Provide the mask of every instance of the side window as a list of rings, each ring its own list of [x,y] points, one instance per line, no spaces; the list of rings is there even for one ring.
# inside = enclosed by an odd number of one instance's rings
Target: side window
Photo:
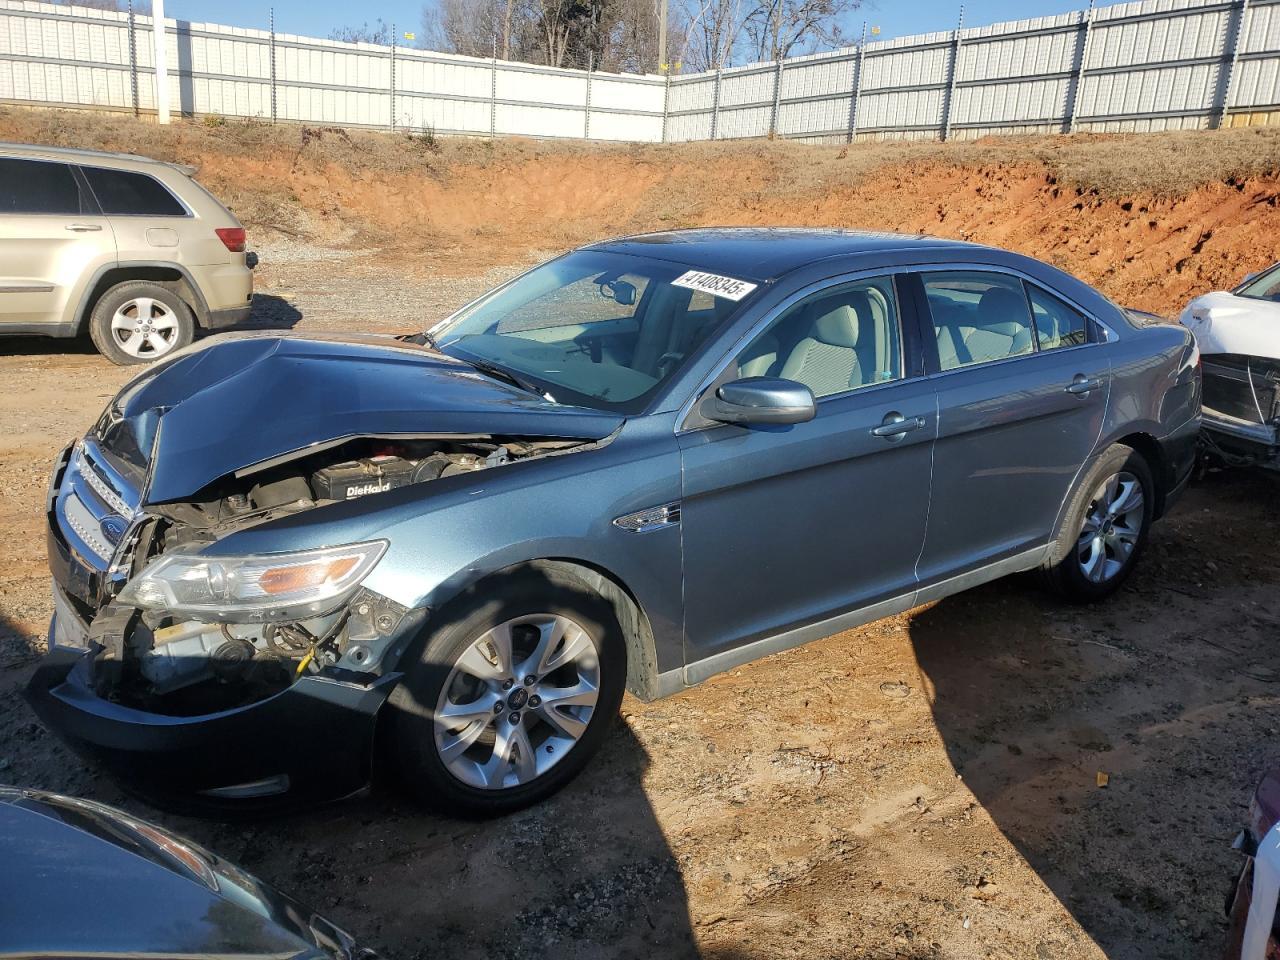
[[[0,158],[0,214],[28,214],[79,215],[81,211],[79,186],[69,165],[61,163],[9,158]]]
[[[1029,282],[1026,286],[1033,313],[1039,348],[1045,350],[1082,345],[1089,342],[1089,324],[1085,316],[1059,299]]]
[[[837,285],[815,294],[789,307],[738,356],[738,376],[776,376],[804,383],[819,398],[902,377],[902,357],[898,306],[892,277],[882,277]]]
[[[147,175],[126,171],[84,166],[80,167],[106,215],[186,216],[186,209],[159,181]]]
[[[1031,317],[1022,283],[1017,278],[993,272],[975,271],[926,272],[922,276],[936,336],[941,370],[948,370],[1034,352],[1035,347]]]

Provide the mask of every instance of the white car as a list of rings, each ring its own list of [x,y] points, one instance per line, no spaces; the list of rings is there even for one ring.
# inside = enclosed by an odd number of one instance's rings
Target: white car
[[[1201,352],[1204,381],[1203,412],[1203,439],[1209,451],[1228,464],[1255,464],[1280,470],[1280,263],[1258,274],[1252,274],[1235,290],[1206,293],[1188,303],[1179,320],[1193,332]]]

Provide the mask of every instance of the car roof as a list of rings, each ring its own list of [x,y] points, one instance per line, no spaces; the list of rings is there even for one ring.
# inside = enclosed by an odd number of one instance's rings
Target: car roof
[[[73,163],[86,163],[99,166],[115,166],[128,170],[139,164],[170,167],[191,176],[197,172],[197,168],[185,165],[132,154],[42,145],[0,141],[0,155],[18,156],[45,159],[55,159]]]
[[[719,227],[668,231],[618,238],[591,245],[587,249],[630,254],[685,263],[706,271],[764,281],[770,281],[818,260],[907,249],[956,250],[974,251],[992,249],[965,242],[921,235],[825,228],[745,227]]]

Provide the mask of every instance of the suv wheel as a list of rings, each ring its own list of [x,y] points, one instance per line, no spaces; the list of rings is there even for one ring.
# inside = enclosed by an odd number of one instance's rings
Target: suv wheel
[[[191,343],[194,335],[194,318],[188,305],[170,289],[149,281],[129,281],[110,287],[94,306],[89,325],[90,336],[101,354],[116,364],[123,365],[152,362]]]
[[[1117,444],[1106,450],[1085,475],[1078,486],[1061,533],[1050,556],[1042,570],[1050,586],[1068,599],[1086,602],[1100,600],[1115,592],[1130,574],[1144,545],[1152,520],[1155,488],[1150,468],[1143,456],[1128,446]]]
[[[619,707],[625,686],[626,656],[622,632],[611,606],[570,574],[535,570],[485,584],[484,596],[443,608],[436,617],[445,624],[427,639],[391,696],[391,760],[405,786],[419,799],[432,806],[468,817],[504,814],[542,800],[569,782],[598,750]]]

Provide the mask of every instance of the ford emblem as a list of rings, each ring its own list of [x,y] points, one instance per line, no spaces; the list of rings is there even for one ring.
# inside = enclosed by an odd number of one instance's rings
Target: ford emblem
[[[127,523],[124,518],[117,515],[109,515],[101,520],[100,529],[104,537],[113,545],[117,545],[127,529]]]

